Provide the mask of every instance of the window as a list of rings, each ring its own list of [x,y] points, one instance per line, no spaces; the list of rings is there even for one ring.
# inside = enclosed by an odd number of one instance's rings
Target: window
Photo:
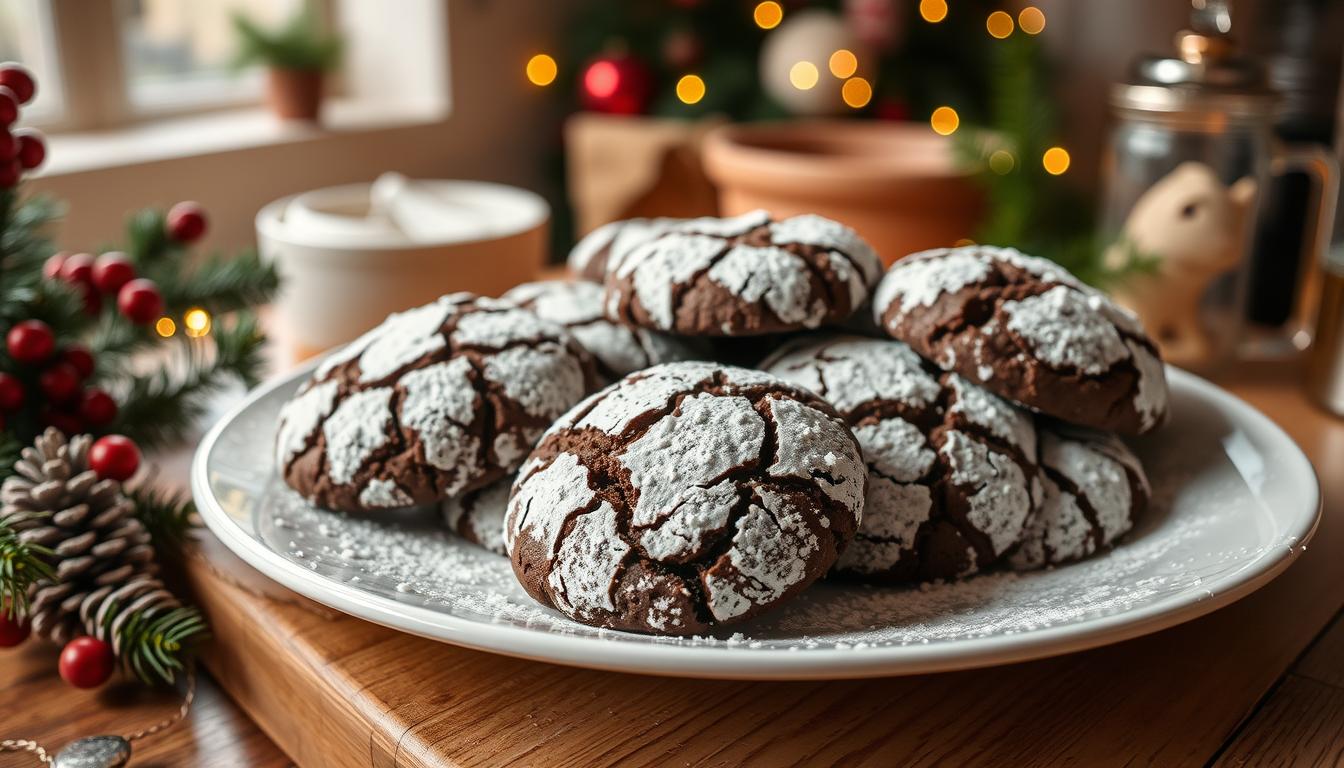
[[[279,25],[301,9],[305,0],[0,0],[0,60],[18,60],[33,70],[40,83],[37,99],[24,113],[24,120],[51,130],[106,128],[158,117],[243,105],[261,100],[262,72],[234,70],[229,66],[236,45],[232,14],[243,13],[265,25]],[[316,0],[320,18],[331,24],[331,0]]]

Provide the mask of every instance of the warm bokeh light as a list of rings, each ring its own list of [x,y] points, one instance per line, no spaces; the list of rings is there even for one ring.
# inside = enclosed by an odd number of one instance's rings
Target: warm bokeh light
[[[753,14],[753,18],[758,27],[765,29],[772,29],[781,23],[783,16],[783,9],[781,5],[773,0],[766,0],[756,5]]]
[[[165,316],[158,319],[155,325],[156,332],[163,338],[168,338],[174,335],[176,331],[176,323],[170,318]]]
[[[686,104],[694,104],[700,101],[705,95],[706,87],[702,78],[696,75],[689,74],[680,78],[676,85],[676,94],[679,100]]]
[[[842,88],[842,98],[849,107],[856,109],[864,107],[872,100],[872,88],[866,79],[859,77],[847,79]]]
[[[831,74],[837,78],[844,79],[852,77],[857,70],[858,66],[857,58],[854,53],[846,49],[838,49],[830,56],[828,64]]]
[[[584,85],[589,94],[600,99],[610,98],[616,92],[620,85],[620,72],[612,62],[603,60],[593,63],[584,74]]]
[[[976,241],[968,238],[960,238],[953,243],[953,247],[962,247],[976,245]]]
[[[558,69],[555,59],[546,54],[536,54],[529,59],[526,66],[526,76],[531,83],[538,86],[548,86],[556,79]]]
[[[183,316],[184,333],[191,338],[200,338],[209,333],[212,323],[210,315],[206,310],[199,308],[191,308]]]
[[[1033,6],[1028,6],[1021,11],[1018,16],[1018,25],[1024,33],[1031,35],[1039,34],[1045,28],[1046,20],[1044,13],[1039,9]]]
[[[1042,159],[1042,163],[1045,170],[1052,175],[1060,175],[1066,172],[1069,168],[1071,159],[1069,153],[1064,148],[1056,146],[1048,149],[1044,152]]]
[[[948,10],[947,3],[943,0],[921,0],[919,4],[919,12],[923,20],[930,23],[936,23],[940,22],[946,18]]]
[[[790,83],[799,90],[809,90],[817,84],[819,77],[818,69],[813,63],[806,61],[799,61],[790,68],[789,75]]]
[[[932,114],[930,120],[930,124],[933,130],[941,135],[949,135],[955,132],[959,125],[959,117],[957,113],[953,108],[946,106],[942,106],[935,109]]]
[[[998,39],[1002,39],[1008,37],[1013,32],[1014,24],[1012,17],[1007,13],[1003,11],[994,11],[988,17],[986,23],[987,30],[991,36]]]
[[[1005,175],[1013,170],[1016,162],[1014,156],[1009,152],[1000,148],[991,153],[988,159],[989,168],[995,173],[999,175]]]

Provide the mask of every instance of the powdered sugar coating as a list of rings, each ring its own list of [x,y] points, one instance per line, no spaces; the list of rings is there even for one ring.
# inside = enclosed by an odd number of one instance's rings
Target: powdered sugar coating
[[[335,483],[349,483],[372,455],[388,441],[387,428],[391,420],[391,398],[394,390],[387,388],[377,388],[360,392],[345,399],[324,422],[323,426],[328,462],[328,474]]]
[[[572,405],[575,393],[584,391],[584,372],[578,359],[565,355],[563,345],[551,342],[544,342],[534,347],[522,346],[510,347],[487,358],[484,372],[486,377],[499,385],[509,397],[521,405],[527,413],[543,418],[553,418]]]
[[[571,251],[568,258],[568,267],[575,276],[588,280],[600,281],[605,270],[606,263],[614,253],[617,258],[639,244],[665,232],[685,220],[672,218],[657,218],[649,219],[639,218],[608,223],[598,227],[580,240]]]
[[[1035,456],[1037,449],[1037,436],[1034,422],[1029,414],[956,374],[950,374],[947,378],[956,399],[948,410],[953,413],[962,414],[968,422],[984,428],[1017,449],[1025,456]]]
[[[316,431],[319,425],[330,413],[335,404],[338,387],[336,382],[322,382],[300,391],[295,398],[286,403],[280,411],[278,435],[276,444],[277,454],[277,465],[284,466],[305,448],[311,435]]]
[[[486,549],[501,555],[507,555],[504,539],[504,521],[508,506],[512,477],[464,495],[451,497],[443,502],[442,509],[444,520],[449,528]]]
[[[1062,285],[1050,289],[1044,293],[1021,300],[1003,302],[1003,310],[1008,315],[1007,329],[1023,338],[1036,357],[1055,368],[1074,369],[1090,375],[1100,374],[1131,355],[1114,325],[1096,310],[1095,302],[1099,299]]]
[[[728,557],[733,569],[725,574],[711,573],[704,580],[708,598],[707,605],[716,619],[721,622],[742,616],[758,605],[774,603],[806,578],[810,559],[817,546],[816,536],[806,524],[803,513],[786,497],[769,491],[757,490],[761,505],[753,504],[738,522]]]
[[[1027,480],[1020,465],[1000,453],[991,451],[982,443],[957,430],[950,430],[941,451],[951,466],[950,482],[973,489],[969,497],[970,509],[967,516],[976,529],[987,535],[995,555],[1002,554],[1017,541],[1031,507],[1031,500]]]
[[[781,248],[739,245],[734,247],[711,267],[708,273],[710,279],[745,301],[754,303],[763,300],[782,321],[810,328],[816,327],[826,315],[826,307],[820,300],[808,302],[812,292],[806,264],[801,258]]]
[[[825,493],[846,507],[857,520],[861,519],[865,473],[861,453],[843,424],[818,410],[790,399],[772,399],[771,404],[771,417],[775,425],[776,459],[766,470],[774,477],[794,477],[817,480]],[[734,429],[733,425],[720,423],[723,428]]]
[[[924,369],[922,361],[914,351],[904,344],[891,344],[855,336],[828,336],[811,338],[786,347],[762,363],[762,368],[816,391],[842,412],[854,410],[865,403],[880,399],[894,400],[915,407],[927,407],[938,397],[942,389],[936,377]]]
[[[936,459],[936,454],[918,427],[900,418],[888,418],[854,426],[854,433],[859,441],[872,472],[900,483],[914,483],[929,472]]]
[[[561,610],[582,617],[598,611],[611,611],[615,608],[612,598],[612,591],[617,574],[630,547],[619,537],[616,526],[616,512],[605,500],[594,511],[578,514],[572,529],[562,542],[555,558],[557,563],[548,576],[553,596]]]
[[[873,307],[877,323],[881,325],[888,308],[895,302],[899,302],[900,312],[907,313],[917,308],[930,306],[944,294],[958,291],[987,277],[991,270],[981,250],[955,252],[951,249],[938,249],[913,254],[893,265],[879,283],[875,294]]]
[[[359,355],[360,382],[377,381],[393,374],[400,368],[444,346],[446,340],[437,332],[450,312],[449,304],[442,300],[390,316],[387,321],[369,334],[370,338]]]
[[[400,407],[401,424],[418,434],[424,445],[425,459],[432,466],[455,474],[456,478],[443,491],[451,495],[459,492],[474,478],[473,473],[457,471],[470,465],[469,459],[479,451],[479,441],[464,428],[473,421],[477,397],[468,375],[472,367],[465,358],[455,358],[448,361],[410,372],[400,379],[405,392]]]
[[[1134,406],[1141,419],[1142,430],[1147,431],[1159,425],[1167,415],[1168,391],[1163,362],[1147,348],[1137,344],[1130,339],[1126,343],[1138,372],[1138,384],[1134,399]]]
[[[869,488],[862,522],[855,540],[841,555],[835,566],[837,571],[859,574],[880,574],[896,568],[916,547],[918,529],[930,519],[933,505],[931,493],[928,487],[911,483],[897,482],[879,474],[869,476]]]
[[[552,562],[563,524],[574,514],[592,504],[597,498],[595,491],[589,487],[589,472],[574,454],[562,453],[540,472],[520,474],[508,506],[505,541],[507,547],[511,553],[520,534],[525,534],[540,544],[548,560]]]
[[[367,483],[360,494],[360,503],[371,509],[384,508],[396,508],[410,506],[414,501],[391,480],[375,478]]]
[[[617,277],[633,276],[636,296],[653,318],[658,328],[670,329],[674,327],[673,293],[676,287],[686,283],[695,275],[711,266],[715,257],[724,249],[722,239],[705,235],[674,233],[640,245],[619,261],[612,261],[609,267]]]
[[[800,243],[831,249],[831,256],[837,256],[853,265],[860,273],[856,280],[860,298],[854,304],[861,303],[869,287],[875,284],[881,276],[882,264],[874,250],[853,229],[833,220],[812,214],[805,214],[787,218],[770,225],[772,240],[779,244]]]

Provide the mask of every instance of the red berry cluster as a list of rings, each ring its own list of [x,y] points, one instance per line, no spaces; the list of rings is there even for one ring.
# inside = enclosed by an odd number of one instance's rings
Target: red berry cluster
[[[34,372],[38,393],[30,393],[20,377],[10,373],[0,372],[0,430],[4,425],[4,417],[24,406],[34,394],[41,397],[39,411],[43,424],[55,427],[68,435],[77,434],[87,429],[104,427],[112,422],[117,414],[117,404],[107,392],[95,386],[84,386],[95,370],[95,359],[87,348],[72,344],[58,352],[52,330],[44,321],[28,320],[15,324],[5,336],[6,348],[10,357],[24,369]]]
[[[136,277],[135,269],[125,253],[111,251],[97,257],[84,253],[59,252],[50,257],[44,265],[43,272],[46,277],[63,281],[81,292],[86,313],[96,316],[102,309],[104,296],[115,299],[118,311],[133,323],[144,325],[152,322],[162,315],[164,305],[157,286],[153,281]]]
[[[40,133],[30,129],[11,130],[20,115],[20,107],[31,102],[36,90],[36,83],[31,73],[23,66],[14,62],[0,63],[0,187],[9,188],[17,185],[24,171],[35,169],[45,160],[46,146]]]

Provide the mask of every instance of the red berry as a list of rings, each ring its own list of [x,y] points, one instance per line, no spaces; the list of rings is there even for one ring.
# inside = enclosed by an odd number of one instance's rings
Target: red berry
[[[39,385],[46,398],[53,403],[64,403],[72,400],[79,391],[80,377],[74,367],[64,362],[60,362],[44,370],[39,376]]]
[[[65,260],[70,256],[69,252],[62,251],[56,253],[51,256],[44,262],[43,271],[44,277],[48,279],[58,279]]]
[[[117,300],[118,308],[122,315],[137,324],[144,325],[152,322],[161,316],[164,307],[162,298],[155,283],[147,279],[139,278],[128,282],[119,289]]]
[[[12,188],[18,184],[22,176],[22,167],[17,158],[6,162],[0,162],[0,187],[7,188]]]
[[[0,85],[0,126],[7,127],[11,125],[18,119],[19,111],[19,101],[15,93],[7,87]]]
[[[65,350],[61,357],[62,361],[72,366],[77,372],[82,380],[91,376],[95,368],[95,361],[92,354],[87,348],[80,345],[72,345]]]
[[[138,468],[140,461],[140,452],[135,443],[124,435],[106,435],[94,442],[89,451],[89,465],[100,478],[124,481],[132,477]]]
[[[46,146],[39,132],[29,129],[14,132],[14,137],[18,142],[17,158],[24,169],[29,170],[35,169],[43,163],[46,153]]]
[[[102,306],[102,297],[92,283],[79,283],[75,285],[80,291],[85,314],[92,316],[96,316],[101,312]]]
[[[22,105],[30,102],[36,93],[36,83],[30,71],[21,64],[14,62],[6,62],[0,65],[0,84],[10,89]]]
[[[205,232],[207,228],[207,219],[203,208],[197,203],[189,201],[176,203],[169,211],[167,217],[167,228],[170,238],[180,243],[191,243],[199,239]]]
[[[108,294],[116,294],[126,283],[135,278],[135,270],[125,253],[114,251],[104,253],[98,257],[93,267],[92,278],[94,285],[102,292]]]
[[[0,130],[0,161],[6,162],[14,160],[19,156],[20,144],[19,140],[7,130]]]
[[[115,660],[111,646],[106,642],[90,636],[81,636],[69,641],[64,647],[60,655],[58,665],[60,676],[69,684],[75,687],[84,689],[98,687],[108,680],[114,670]]]
[[[8,616],[8,600],[0,611],[0,647],[7,648],[16,646],[26,640],[30,633],[30,626],[27,620]]]
[[[24,401],[24,388],[19,379],[11,374],[0,372],[0,410],[13,411],[21,407]]]
[[[84,432],[84,425],[77,415],[54,408],[48,405],[40,410],[39,415],[42,425],[54,427],[68,437]]]
[[[38,363],[48,359],[54,350],[55,342],[52,330],[45,322],[38,320],[26,320],[15,324],[8,332],[6,338],[7,350],[13,359],[22,363]]]
[[[106,392],[98,388],[90,388],[83,393],[79,409],[79,414],[84,423],[92,427],[98,427],[105,426],[114,420],[118,411],[117,405],[113,398]]]
[[[76,253],[66,257],[60,269],[60,278],[69,284],[93,284],[94,257],[87,253]]]

